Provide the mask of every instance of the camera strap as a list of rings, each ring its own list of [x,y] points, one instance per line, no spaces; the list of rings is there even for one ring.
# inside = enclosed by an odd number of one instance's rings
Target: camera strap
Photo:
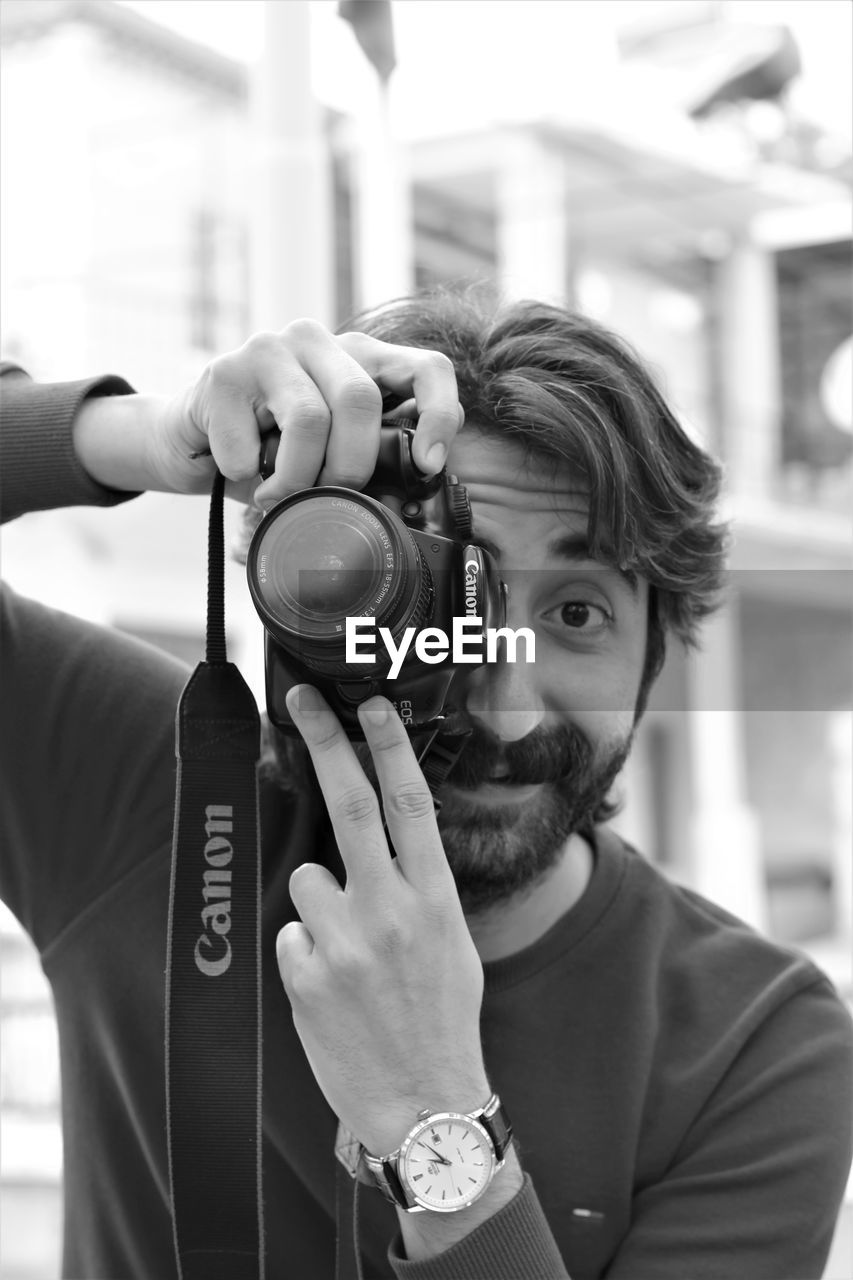
[[[430,789],[436,814],[441,810],[441,801],[438,797],[438,792],[467,745],[472,731],[468,729],[457,731],[442,731],[440,725],[430,738],[418,758],[418,762]]]
[[[170,889],[166,983],[166,1115],[174,1237],[179,1280],[260,1280],[263,1276],[263,1221],[261,1147],[262,1048],[260,928],[261,882],[257,772],[260,749],[260,721],[255,699],[236,666],[227,661],[224,616],[224,478],[216,473],[210,507],[206,654],[183,689],[176,715],[177,778]]]

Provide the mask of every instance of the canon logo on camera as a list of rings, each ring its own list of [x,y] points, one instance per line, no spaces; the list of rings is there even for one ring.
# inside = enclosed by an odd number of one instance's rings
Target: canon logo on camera
[[[470,557],[465,563],[465,570],[464,593],[466,615],[470,617],[476,616],[478,612],[478,577],[480,570],[479,562]]]

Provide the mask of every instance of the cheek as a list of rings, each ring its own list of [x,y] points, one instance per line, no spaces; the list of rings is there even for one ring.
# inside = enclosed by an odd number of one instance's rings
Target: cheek
[[[549,656],[544,662],[537,661],[539,686],[544,698],[559,715],[576,720],[582,728],[587,721],[595,730],[595,737],[609,725],[613,734],[630,732],[633,724],[641,674],[641,664],[597,656],[561,653],[555,659]]]
[[[630,738],[634,723],[634,715],[633,711],[595,711],[579,713],[572,717],[574,722],[592,744],[600,750],[607,747],[612,748],[620,747]]]
[[[564,723],[571,723],[579,729],[598,753],[609,748],[619,748],[630,739],[635,722],[634,702],[626,689],[624,697],[614,698],[612,689],[610,693],[610,706],[603,705],[606,700],[603,696],[596,696],[589,684],[580,683],[574,691],[574,696],[567,690],[563,689],[564,696],[551,704],[554,715]]]

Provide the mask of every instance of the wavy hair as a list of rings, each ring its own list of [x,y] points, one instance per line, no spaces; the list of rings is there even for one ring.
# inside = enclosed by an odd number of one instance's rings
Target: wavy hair
[[[594,557],[645,578],[650,587],[648,641],[638,714],[643,711],[650,686],[664,662],[667,635],[672,633],[686,646],[696,646],[700,624],[719,604],[727,544],[727,527],[715,518],[722,468],[684,431],[639,355],[615,333],[584,315],[538,301],[498,302],[476,287],[459,290],[444,287],[393,301],[359,315],[341,328],[362,331],[381,340],[443,352],[453,364],[466,421],[475,430],[521,444],[527,456],[569,466],[589,487],[588,541]]]

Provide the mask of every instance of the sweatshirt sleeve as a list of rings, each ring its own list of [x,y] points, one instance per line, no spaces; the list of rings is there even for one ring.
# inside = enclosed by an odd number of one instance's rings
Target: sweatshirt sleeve
[[[86,397],[93,396],[133,394],[134,387],[116,375],[104,375],[78,381],[58,383],[36,383],[16,365],[2,364],[0,368],[0,517],[4,522],[28,512],[77,505],[114,505],[136,497],[136,493],[106,488],[91,478],[78,460],[73,447],[72,428],[75,416]]]
[[[100,894],[152,854],[170,846],[174,767],[174,709],[187,673],[183,665],[152,646],[21,597],[4,584],[0,586],[0,632],[4,649],[0,672],[0,895],[42,951]],[[20,368],[0,367],[0,444],[2,515],[7,520],[27,512],[71,505],[114,505],[136,495],[103,487],[88,475],[74,454],[71,431],[75,414],[88,395],[126,395],[134,390],[124,379],[108,376],[61,384],[36,384]]]
[[[569,1280],[569,1276],[529,1176],[525,1175],[523,1185],[515,1197],[492,1217],[452,1247],[434,1257],[412,1262],[405,1258],[402,1240],[399,1234],[389,1249],[389,1261],[398,1280]]]

